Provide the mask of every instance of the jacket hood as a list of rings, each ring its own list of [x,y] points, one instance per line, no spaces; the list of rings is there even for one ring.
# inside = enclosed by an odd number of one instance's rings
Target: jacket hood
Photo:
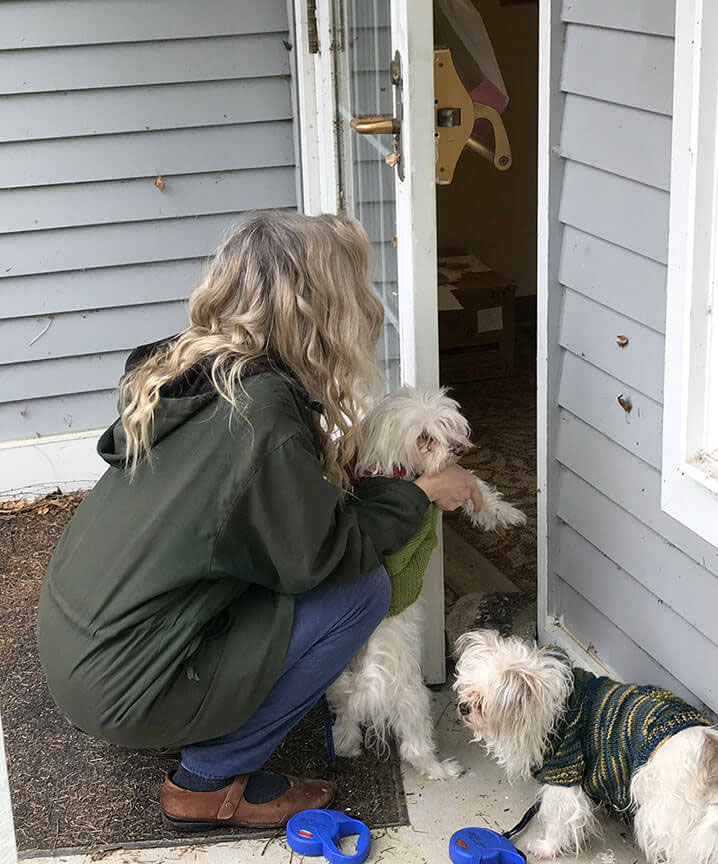
[[[162,386],[150,431],[150,440],[152,446],[186,422],[210,403],[219,398],[211,379],[211,369],[214,357],[205,357],[180,376]],[[102,459],[113,467],[124,467],[127,463],[127,441],[124,428],[119,418],[102,434],[98,442],[97,450]],[[178,336],[173,336],[167,339],[141,346],[130,353],[125,366],[125,375],[153,354],[169,345]],[[278,364],[267,358],[255,362],[245,373],[246,377],[268,371],[283,372]]]

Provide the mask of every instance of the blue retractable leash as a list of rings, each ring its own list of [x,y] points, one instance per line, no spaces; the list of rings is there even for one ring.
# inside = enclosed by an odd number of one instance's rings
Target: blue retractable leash
[[[453,834],[449,843],[449,855],[453,864],[525,864],[526,856],[512,844],[510,838],[524,830],[533,817],[538,812],[539,806],[538,801],[527,811],[517,825],[502,834],[483,828],[463,828]]]
[[[287,824],[286,837],[289,847],[300,854],[311,857],[322,856],[332,864],[362,864],[368,856],[371,842],[369,829],[363,822],[349,817],[339,811],[312,809],[295,814]],[[539,809],[538,802],[529,809],[516,826],[502,834],[483,828],[463,828],[453,834],[449,844],[449,855],[453,864],[526,864],[525,855],[513,845],[509,839],[524,829]],[[336,844],[339,838],[358,834],[356,853],[348,855],[341,852]]]
[[[348,862],[355,864],[362,864],[368,856],[371,841],[369,829],[363,822],[351,818],[336,810],[309,809],[298,813],[291,817],[287,824],[286,835],[287,843],[292,850],[306,856],[323,856],[332,864],[344,864]],[[349,855],[342,853],[337,846],[338,839],[352,835],[358,835],[356,852]]]
[[[454,864],[511,864],[524,864],[525,858],[514,846],[511,841],[494,831],[482,828],[463,828],[453,834],[449,844],[449,855]]]
[[[322,856],[332,864],[342,864],[347,861],[356,864],[362,864],[368,856],[371,840],[369,829],[363,822],[351,818],[336,810],[309,809],[296,814],[287,822],[286,839],[290,848],[302,855],[313,857]],[[336,756],[333,735],[333,716],[325,694],[319,701],[325,732],[328,767],[332,779],[336,772]],[[358,835],[356,852],[350,855],[342,853],[337,846],[338,839],[353,835]]]
[[[332,864],[347,862],[362,864],[368,856],[371,840],[369,829],[363,822],[349,817],[339,811],[312,809],[295,814],[288,822],[286,836],[289,847],[300,854],[312,857],[323,856]],[[510,838],[524,830],[539,808],[538,802],[531,806],[515,826],[502,834],[483,828],[463,828],[453,834],[449,843],[449,856],[455,864],[525,864],[526,856],[511,843]],[[328,766],[333,778],[336,768],[336,759],[333,736],[333,716],[324,694],[320,700],[320,708],[325,729]],[[339,839],[351,835],[358,835],[356,852],[351,855],[343,854],[336,845]]]

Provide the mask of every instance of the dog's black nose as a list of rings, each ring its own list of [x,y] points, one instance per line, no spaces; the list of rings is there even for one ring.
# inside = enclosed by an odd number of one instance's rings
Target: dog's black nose
[[[466,702],[461,702],[458,707],[459,707],[459,711],[462,716],[466,716],[470,714],[470,705]]]

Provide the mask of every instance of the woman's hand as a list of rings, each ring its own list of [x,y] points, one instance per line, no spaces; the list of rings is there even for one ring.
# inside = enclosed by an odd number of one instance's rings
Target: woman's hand
[[[471,500],[474,513],[478,513],[483,505],[483,498],[473,474],[457,465],[453,465],[435,474],[426,474],[421,476],[414,481],[425,493],[431,502],[444,511],[452,511],[463,505],[467,500]]]

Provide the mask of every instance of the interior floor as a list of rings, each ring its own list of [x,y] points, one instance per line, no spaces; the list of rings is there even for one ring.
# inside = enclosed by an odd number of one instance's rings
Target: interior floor
[[[472,427],[472,439],[476,447],[461,463],[504,493],[504,497],[527,515],[527,525],[507,531],[504,537],[475,530],[461,512],[446,514],[444,518],[444,564],[447,646],[449,653],[457,637],[467,630],[479,626],[490,626],[530,638],[535,637],[535,608],[537,569],[536,476],[536,332],[534,322],[528,321],[517,328],[515,368],[511,376],[460,383],[452,387],[452,394],[459,402]]]
[[[517,328],[516,361],[513,375],[505,377],[455,384],[452,389],[472,427],[472,438],[475,448],[461,463],[499,489],[507,499],[527,515],[527,526],[509,531],[505,536],[478,533],[459,512],[446,516],[447,526],[462,537],[522,591],[534,597],[536,592],[536,351],[535,326],[529,323]]]
[[[459,76],[474,102],[498,109],[511,150],[511,165],[499,171],[492,161],[465,148],[458,159],[451,182],[439,183],[436,189],[439,262],[439,322],[442,383],[450,386],[471,424],[476,449],[462,462],[499,490],[528,517],[526,526],[508,531],[505,537],[477,532],[459,512],[444,518],[446,605],[448,617],[465,595],[517,588],[528,603],[536,598],[536,249],[538,89],[538,3],[507,0],[470,0],[472,31],[458,32],[453,3],[435,3],[437,48],[449,47]],[[491,144],[496,135],[474,127]],[[483,29],[490,46],[478,36]]]

